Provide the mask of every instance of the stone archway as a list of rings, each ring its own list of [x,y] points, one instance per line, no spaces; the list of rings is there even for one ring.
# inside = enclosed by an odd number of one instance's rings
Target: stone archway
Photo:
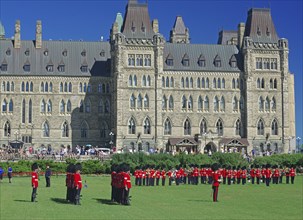
[[[204,154],[208,154],[210,150],[212,153],[218,152],[217,151],[217,147],[213,142],[209,142],[204,148]]]

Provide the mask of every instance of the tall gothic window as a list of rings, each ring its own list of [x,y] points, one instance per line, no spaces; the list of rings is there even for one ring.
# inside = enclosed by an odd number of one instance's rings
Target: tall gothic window
[[[81,138],[88,138],[88,124],[84,121],[81,125],[80,132],[81,132],[80,136],[81,134]]]
[[[271,103],[271,111],[275,112],[276,110],[276,101],[275,97],[273,97]]]
[[[46,120],[43,124],[42,131],[43,129],[43,137],[50,137],[50,130],[49,125],[47,121]]]
[[[144,109],[148,109],[149,107],[149,99],[147,93],[144,98]]]
[[[49,100],[47,106],[47,112],[50,113],[52,112],[52,104],[51,100]]]
[[[174,101],[172,95],[169,97],[169,110],[173,110],[174,108]]]
[[[133,109],[135,108],[135,97],[133,93],[130,98],[130,108]]]
[[[162,110],[166,110],[167,106],[167,99],[165,95],[164,95],[162,99]]]
[[[62,126],[62,137],[69,137],[69,127],[67,122],[65,121]]]
[[[79,112],[82,113],[84,112],[84,104],[82,99],[80,102],[79,108]]]
[[[205,120],[206,119],[203,119],[200,124],[200,133],[201,135],[206,133],[207,131],[207,124]]]
[[[239,119],[236,121],[236,128],[235,133],[236,135],[240,135],[241,137],[241,123]]]
[[[192,111],[193,109],[193,100],[191,96],[190,96],[188,100],[188,110]]]
[[[221,120],[222,119],[219,119],[216,124],[216,127],[218,136],[223,136],[223,124]]]
[[[203,109],[203,100],[201,96],[199,96],[198,101],[198,111],[202,111]]]
[[[137,103],[137,107],[138,109],[142,109],[142,97],[140,93],[138,96]]]
[[[106,138],[108,133],[110,133],[108,131],[108,127],[107,123],[103,122],[101,126],[100,133],[101,138]]]
[[[105,113],[109,113],[110,111],[110,101],[107,99],[105,102]]]
[[[232,103],[233,107],[233,111],[236,112],[238,111],[238,101],[236,95],[233,99]]]
[[[4,136],[7,137],[11,135],[11,130],[10,123],[7,121],[4,126]]]
[[[61,100],[60,105],[60,113],[64,113],[65,111],[65,104],[64,100]]]
[[[171,135],[172,133],[172,128],[171,123],[169,119],[166,119],[165,123],[164,124],[164,135]]]
[[[136,132],[136,126],[135,122],[133,118],[132,117],[129,121],[128,126],[128,134],[135,134]]]
[[[209,112],[209,99],[206,95],[204,101],[204,109],[205,111]]]
[[[214,111],[217,112],[219,111],[219,100],[217,96],[215,96],[214,101]]]
[[[209,88],[209,78],[206,78],[205,85],[206,88]]]
[[[257,134],[260,135],[264,135],[264,122],[260,119],[257,126]]]
[[[259,106],[259,110],[260,112],[264,111],[264,100],[262,96],[260,98],[259,96],[259,101],[258,102]]]
[[[102,101],[102,98],[99,102],[98,108],[98,112],[101,113],[105,112],[104,111],[103,99]]]
[[[142,80],[142,86],[145,87],[146,85],[146,77],[147,76],[143,75]]]
[[[44,98],[41,102],[40,107],[40,111],[41,113],[45,113],[46,109],[45,111],[46,105],[46,104],[44,100]]]
[[[85,111],[86,113],[90,113],[91,111],[91,105],[90,100],[87,100],[85,104]]]
[[[70,113],[71,113],[72,105],[71,107],[71,102],[72,101],[68,100],[67,105],[67,112]]]
[[[276,119],[274,119],[271,126],[271,134],[274,135],[278,135],[278,124]]]
[[[28,117],[28,123],[32,123],[32,112],[33,114],[32,107],[32,101],[30,98],[29,102]]]
[[[222,95],[220,102],[220,112],[225,112],[225,100],[223,96]]]
[[[184,121],[184,135],[191,135],[191,125],[189,119],[186,119],[185,123]]]
[[[173,88],[174,86],[174,78],[172,76],[170,79],[170,87]]]
[[[13,101],[14,100],[10,99],[8,109],[8,110],[11,114],[13,111]]]
[[[185,95],[183,95],[182,100],[182,109],[185,110],[186,110],[187,103],[187,99],[186,99]]]
[[[269,112],[270,110],[270,100],[267,96],[265,102],[265,111]]]
[[[131,88],[133,85],[132,75],[129,76],[129,82],[128,84]]]
[[[7,112],[7,102],[5,98],[2,103],[2,112],[5,113]]]
[[[22,106],[22,123],[25,123],[26,107],[25,99],[23,99]]]
[[[184,88],[185,88],[185,84],[183,76],[181,79],[181,87]]]
[[[148,87],[151,86],[151,79],[149,75],[147,77],[147,85]]]
[[[144,134],[151,134],[151,129],[150,122],[148,118],[146,118],[144,122]]]

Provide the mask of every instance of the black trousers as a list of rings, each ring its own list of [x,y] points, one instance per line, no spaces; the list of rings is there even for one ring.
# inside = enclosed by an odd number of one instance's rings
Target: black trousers
[[[202,176],[201,179],[202,177],[202,183],[205,184],[206,184],[206,176]]]
[[[256,180],[257,184],[260,184],[260,177],[257,177]]]
[[[145,180],[146,178],[144,176],[143,180],[143,184],[144,186],[146,181]]]
[[[223,177],[223,184],[226,184],[226,177]]]
[[[218,200],[218,186],[212,186],[213,192],[213,202],[217,202]]]
[[[75,205],[80,205],[80,197],[81,189],[76,189],[75,198]]]
[[[283,182],[283,178],[282,174],[279,178],[279,183],[282,184]]]
[[[159,183],[160,178],[156,178],[156,184],[158,187]]]
[[[294,184],[294,181],[295,177],[293,176],[291,176],[291,184]]]
[[[270,180],[270,178],[266,178],[266,186],[269,186]]]
[[[50,177],[45,177],[46,181],[46,187],[50,187]]]
[[[255,177],[251,177],[251,182],[253,185],[255,181]]]
[[[242,185],[245,185],[246,183],[246,178],[242,178]]]
[[[165,178],[162,178],[162,186],[165,186]]]
[[[229,178],[231,177],[227,178],[227,181],[228,185],[231,185],[231,178]]]
[[[35,188],[33,187],[31,199],[31,202],[35,202],[36,197],[37,193],[37,188]]]
[[[169,178],[169,186],[173,185],[172,184],[172,178]]]
[[[286,176],[286,184],[289,184],[289,176]]]

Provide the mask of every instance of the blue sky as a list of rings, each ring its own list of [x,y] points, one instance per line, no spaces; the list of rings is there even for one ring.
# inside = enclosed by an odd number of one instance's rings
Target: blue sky
[[[211,1],[197,0],[148,0],[151,19],[157,18],[159,20],[160,32],[168,39],[169,32],[174,24],[175,17],[178,15],[182,16],[186,25],[190,30],[191,43],[216,44],[218,37],[218,32],[223,29],[226,30],[236,30],[238,22],[246,22],[247,12],[251,7],[264,8],[270,8],[275,26],[279,37],[288,38],[290,50],[289,59],[290,70],[295,76],[296,114],[296,122],[297,136],[303,137],[303,118],[302,114],[303,106],[303,83],[302,64],[303,59],[302,55],[303,51],[302,43],[303,39],[302,34],[303,6],[301,0],[244,0],[231,1],[215,0]],[[13,37],[14,29],[14,23],[19,18],[21,22],[21,39],[31,40],[35,38],[35,26],[36,20],[42,20],[43,30],[43,39],[47,40],[51,39],[56,40],[67,40],[71,39],[77,41],[81,39],[85,41],[99,41],[102,35],[106,41],[108,38],[110,29],[117,12],[121,12],[124,16],[127,0],[81,0],[76,1],[70,0],[63,1],[55,0],[40,0],[28,1],[0,0],[0,19],[6,30],[6,37]]]

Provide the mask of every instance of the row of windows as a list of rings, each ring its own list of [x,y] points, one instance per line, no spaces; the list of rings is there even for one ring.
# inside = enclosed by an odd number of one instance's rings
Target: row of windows
[[[136,98],[133,93],[130,98],[130,109],[142,109],[142,107],[146,110],[150,109],[149,108],[149,98],[147,94],[143,97],[140,93],[137,98],[136,100]]]
[[[210,104],[208,96],[203,97],[199,95],[197,106],[197,110],[201,112],[209,112]],[[214,112],[225,112],[225,99],[223,96],[220,98],[216,96],[215,96],[213,100],[213,108]],[[193,99],[191,95],[187,98],[184,94],[181,103],[181,109],[184,111],[193,111],[193,106],[194,104]],[[174,110],[174,100],[172,95],[168,96],[170,97],[168,98],[164,95],[162,99],[162,110]],[[242,96],[240,100],[235,96],[234,96],[232,100],[232,106],[233,112],[239,112],[239,111],[244,109],[244,100]]]
[[[145,87],[150,87],[151,85],[151,79],[149,75],[147,76],[143,75],[142,78],[142,86]],[[130,75],[129,78],[128,86],[133,87],[137,87],[138,83],[137,82],[137,77],[135,74],[134,76]]]
[[[265,126],[264,126],[265,124],[263,120],[264,119],[260,119],[258,122],[257,127],[257,135],[263,135],[264,137],[265,133]],[[278,123],[276,119],[274,119],[271,124],[271,135],[278,135]]]
[[[62,56],[66,57],[68,54],[67,50],[65,48],[62,52]],[[49,50],[47,49],[46,48],[43,52],[44,56],[48,56],[49,54]],[[24,52],[25,55],[28,56],[30,55],[30,51],[28,47]],[[86,51],[84,48],[82,52],[81,51],[81,56],[86,57],[87,55]],[[11,50],[9,47],[6,51],[6,55],[9,56],[11,55]],[[101,50],[100,55],[101,57],[105,57],[105,51],[103,50]]]
[[[15,90],[15,86],[14,82],[4,82],[6,81],[2,82],[1,91],[4,92],[14,92]],[[41,82],[40,87],[40,92],[45,92],[45,93],[49,92],[53,92],[53,84],[51,81],[50,83],[46,82]],[[59,85],[59,91],[61,92],[65,92],[72,93],[72,84],[70,81],[69,83],[65,82],[66,83],[61,82]],[[33,88],[34,86],[33,82],[22,82],[21,85],[21,91],[24,92],[33,92]],[[79,86],[79,92],[86,92],[90,93],[92,92],[92,88],[91,84],[87,83],[81,83],[80,81]],[[109,83],[105,84],[101,84],[101,82],[98,86],[98,93],[110,93],[110,87]]]
[[[256,60],[256,69],[261,70],[261,69],[270,70],[277,70],[278,65],[277,64],[277,58],[265,58],[257,57]]]
[[[266,88],[265,87],[265,82],[264,78],[258,78],[257,81],[257,88],[262,89]],[[272,89],[277,89],[277,80],[275,79],[270,79],[269,88]]]
[[[150,67],[151,65],[151,55],[147,54],[129,54],[128,57],[128,66],[135,67],[135,66],[140,67]]]
[[[273,111],[271,112],[276,112],[276,100],[274,96],[271,100],[268,96],[264,100],[262,96],[260,97],[259,98],[258,102],[259,108],[259,112],[268,112]]]
[[[190,65],[190,59],[188,55],[189,54],[184,54],[183,58],[182,56],[181,64],[185,67],[189,67]],[[205,67],[206,65],[206,60],[203,54],[201,54],[197,61],[193,61],[197,63],[199,67]],[[213,65],[218,68],[222,67],[222,61],[219,55],[216,55],[216,56],[213,61]],[[166,58],[166,64],[169,66],[174,66],[174,57],[170,53]],[[229,65],[233,68],[236,68],[237,66],[237,60],[235,56],[233,54],[229,61]]]

